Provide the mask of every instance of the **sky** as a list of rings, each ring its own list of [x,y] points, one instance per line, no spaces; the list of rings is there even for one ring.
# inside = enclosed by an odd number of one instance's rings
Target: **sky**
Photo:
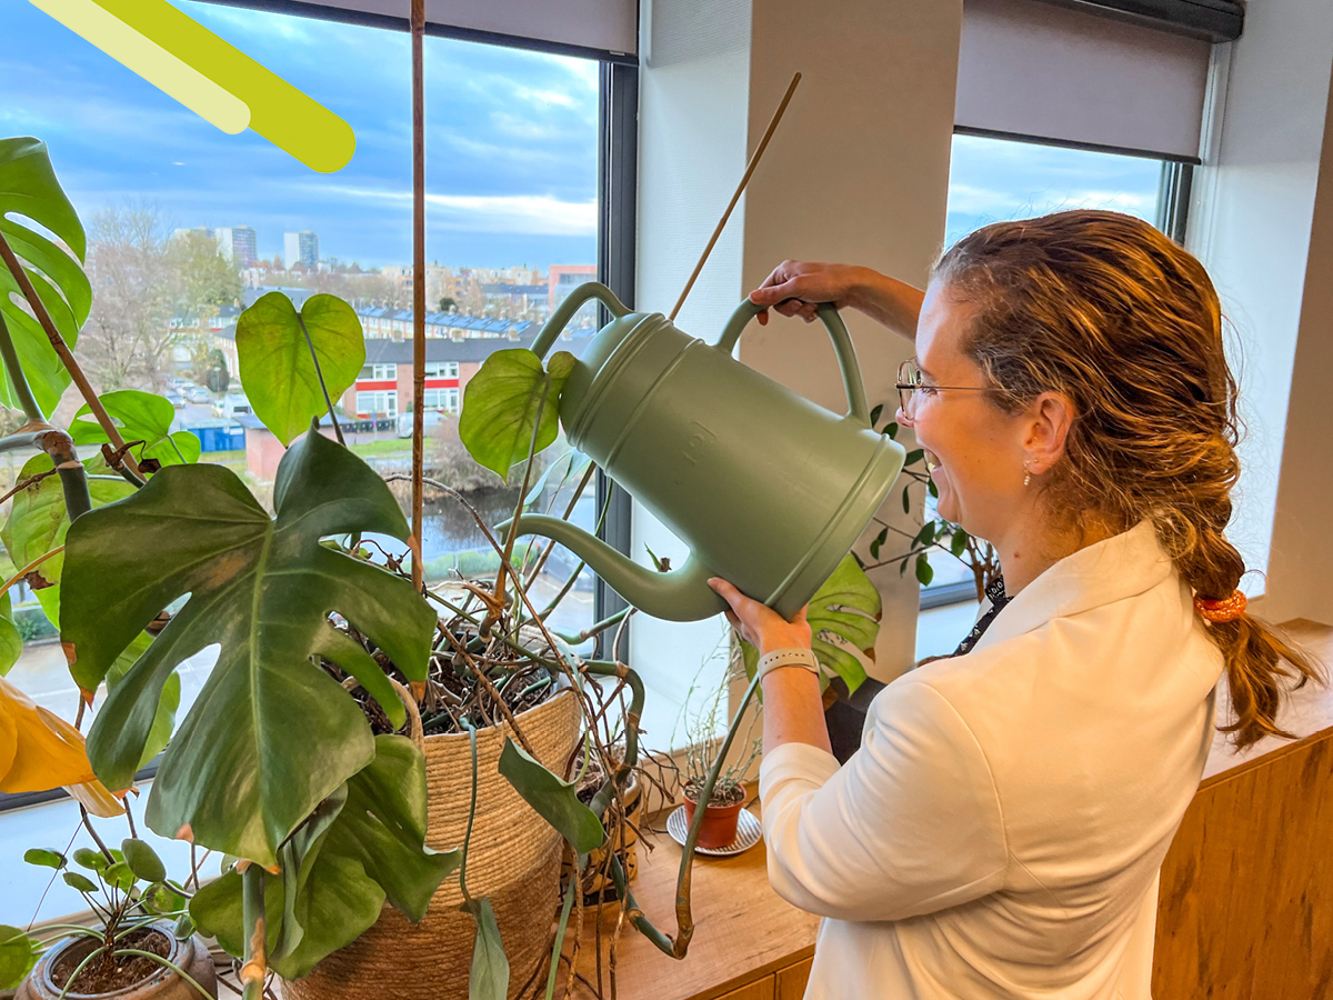
[[[319,175],[250,130],[233,137],[221,132],[25,1],[7,0],[0,4],[0,37],[17,42],[0,48],[0,80],[6,81],[6,99],[0,106],[0,135],[34,135],[47,142],[59,177],[86,224],[97,210],[142,200],[158,206],[170,228],[249,225],[257,231],[259,255],[269,259],[283,250],[283,232],[310,229],[320,237],[320,254],[367,267],[410,263],[410,46],[405,33],[184,0],[176,0],[182,10],[347,120],[357,135],[357,151],[347,168]],[[426,38],[427,259],[455,267],[546,266],[596,261],[598,70],[596,62],[437,38]],[[1156,161],[963,136],[954,139],[946,245],[984,223],[1070,207],[1103,207],[1154,218],[1161,165]]]
[[[0,80],[5,80],[5,99],[0,104],[0,136],[33,135],[47,142],[58,177],[85,223],[100,209],[142,200],[158,205],[171,227],[249,225],[257,231],[260,257],[281,253],[283,232],[310,229],[320,237],[320,254],[367,267],[411,263],[411,164],[410,41],[406,33],[180,0],[177,7],[349,122],[357,136],[357,151],[348,166],[332,174],[318,174],[252,131],[227,136],[26,1],[0,1]],[[452,266],[495,267],[596,262],[599,65],[591,61],[429,37],[425,41],[428,259]]]

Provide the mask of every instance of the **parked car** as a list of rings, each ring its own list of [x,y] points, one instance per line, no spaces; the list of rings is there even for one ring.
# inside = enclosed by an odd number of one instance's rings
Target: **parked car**
[[[186,395],[189,402],[194,403],[206,403],[211,400],[211,396],[209,392],[205,387],[195,386],[188,390]]]
[[[402,438],[412,437],[414,420],[412,412],[399,415],[397,422],[397,437]],[[424,428],[428,431],[432,428],[449,419],[448,415],[439,410],[425,410],[424,415]]]
[[[174,390],[170,390],[166,392],[165,397],[175,408],[180,409],[186,405],[186,400],[180,393]]]
[[[232,419],[239,414],[252,414],[252,409],[247,398],[243,395],[234,393],[227,393],[219,403],[214,404],[213,409],[216,415],[228,419]]]

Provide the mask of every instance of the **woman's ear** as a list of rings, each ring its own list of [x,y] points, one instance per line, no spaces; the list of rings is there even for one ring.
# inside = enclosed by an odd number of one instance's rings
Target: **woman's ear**
[[[1027,438],[1024,443],[1027,460],[1026,469],[1036,476],[1049,471],[1057,463],[1064,453],[1066,442],[1076,414],[1072,402],[1064,395],[1053,392],[1046,392],[1038,396],[1029,407],[1029,420]]]

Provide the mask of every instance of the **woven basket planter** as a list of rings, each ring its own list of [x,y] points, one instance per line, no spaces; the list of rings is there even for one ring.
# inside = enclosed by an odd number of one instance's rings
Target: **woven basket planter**
[[[490,898],[511,969],[509,996],[514,998],[548,953],[552,919],[559,906],[559,881],[563,842],[559,834],[534,812],[497,770],[508,724],[477,731],[478,781],[476,814],[467,863],[467,883],[472,896]],[[378,923],[349,946],[328,956],[305,978],[284,983],[283,994],[289,1000],[366,1000],[373,997],[392,997],[396,1000],[466,1000],[475,933],[473,916],[459,910],[462,898],[456,875],[449,877],[437,891],[423,920],[415,925],[387,904]],[[471,790],[471,752],[467,733],[426,737],[424,743],[429,794],[428,846],[444,852],[460,846],[465,836]],[[581,714],[574,692],[567,690],[517,716],[518,721],[538,760],[558,772],[580,738]]]

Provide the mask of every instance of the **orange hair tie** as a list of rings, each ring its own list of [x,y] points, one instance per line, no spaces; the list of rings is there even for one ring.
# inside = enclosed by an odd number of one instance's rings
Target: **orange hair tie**
[[[1246,613],[1247,599],[1244,593],[1237,589],[1229,597],[1217,601],[1209,600],[1196,596],[1194,600],[1194,607],[1198,614],[1209,622],[1220,623],[1233,621],[1240,618]]]

